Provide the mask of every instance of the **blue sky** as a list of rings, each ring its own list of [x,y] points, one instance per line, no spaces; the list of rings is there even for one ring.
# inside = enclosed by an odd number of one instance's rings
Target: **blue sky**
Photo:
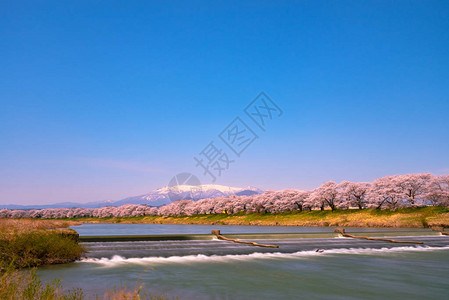
[[[30,204],[69,201],[83,202],[120,199],[128,196],[142,194],[165,185],[177,172],[195,173],[203,183],[212,183],[192,159],[212,141],[232,156],[217,136],[235,117],[240,116],[259,136],[231,166],[214,183],[235,186],[251,185],[266,189],[300,188],[312,189],[326,180],[369,181],[385,175],[427,171],[436,174],[449,174],[449,1],[244,1],[147,1],[128,3],[116,1],[1,1],[0,6],[0,203]],[[283,110],[283,116],[272,120],[264,133],[242,111],[262,90]]]

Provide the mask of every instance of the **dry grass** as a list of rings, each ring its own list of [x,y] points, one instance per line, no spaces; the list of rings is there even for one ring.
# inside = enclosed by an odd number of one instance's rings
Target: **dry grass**
[[[146,292],[143,289],[143,285],[140,285],[137,283],[134,289],[129,289],[128,287],[124,286],[119,289],[115,288],[107,291],[104,295],[103,300],[121,300],[125,299],[140,300],[146,299],[147,300],[167,300],[171,299],[175,300],[179,299],[176,297],[170,298],[165,295],[157,295]]]
[[[78,244],[78,234],[74,231],[70,229],[59,229],[62,228],[67,228],[68,226],[78,224],[78,222],[55,220],[6,219],[0,219],[0,271],[10,265],[18,268],[38,266],[48,264],[66,263],[80,258],[84,251],[84,248]]]
[[[422,228],[434,226],[438,226],[449,227],[449,208],[437,207],[425,207],[423,208],[409,208],[399,209],[395,211],[367,209],[363,210],[311,211],[283,213],[281,214],[239,214],[235,215],[217,214],[186,216],[171,217],[157,216],[153,216],[122,218],[80,218],[83,222],[90,223],[142,223],[165,224],[198,224],[221,225],[262,225],[285,226],[331,226],[354,227],[361,227]]]
[[[102,298],[96,295],[90,297],[84,294],[82,288],[73,288],[65,292],[61,281],[57,279],[47,283],[43,283],[36,274],[36,269],[26,270],[17,270],[13,268],[9,268],[0,274],[0,299],[11,300],[21,299],[28,300],[76,300],[93,299],[116,300],[130,299],[135,300],[141,300],[145,299],[152,300],[169,300],[168,296],[150,294],[143,291],[143,285],[138,285],[133,289],[129,289],[125,286],[118,289],[115,288],[106,292]]]
[[[40,230],[56,229],[61,228],[67,228],[70,226],[81,225],[82,223],[77,221],[65,220],[52,220],[30,219],[16,219],[0,218],[0,234],[11,233],[19,234],[25,232]]]
[[[83,290],[78,287],[64,292],[61,281],[56,279],[48,283],[43,283],[36,275],[35,269],[18,269],[21,268],[49,264],[70,262],[80,257],[85,249],[78,244],[76,232],[69,229],[62,229],[70,226],[83,224],[79,221],[26,219],[0,219],[0,299],[11,300],[21,299],[34,300],[66,300],[99,299],[115,300],[130,299],[169,300],[165,295],[155,295],[147,293],[142,289],[143,285],[136,285],[135,289],[130,289],[125,286],[120,288],[107,291],[102,298],[98,296],[89,297],[85,296]]]
[[[63,291],[61,282],[56,279],[49,283],[42,283],[40,279],[36,275],[36,269],[24,271],[8,268],[0,274],[0,299],[11,300],[21,299],[32,300],[76,300],[85,298],[81,289],[72,289],[66,292]]]

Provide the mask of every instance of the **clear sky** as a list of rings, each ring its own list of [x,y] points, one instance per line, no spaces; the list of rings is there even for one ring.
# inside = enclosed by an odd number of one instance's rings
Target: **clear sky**
[[[68,201],[81,202],[111,200],[142,194],[166,185],[173,176],[181,172],[195,173],[202,183],[212,183],[193,159],[212,141],[234,161],[214,183],[235,186],[255,186],[265,189],[312,189],[326,180],[369,181],[381,176],[426,171],[436,174],[449,174],[449,1],[140,1],[0,1],[0,204],[38,204]],[[218,136],[235,117],[240,117],[259,137],[238,157],[232,153]],[[262,90],[283,110],[282,117],[272,119],[263,133],[243,110]]]

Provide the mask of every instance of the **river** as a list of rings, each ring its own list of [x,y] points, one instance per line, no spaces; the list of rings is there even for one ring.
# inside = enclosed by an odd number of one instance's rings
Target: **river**
[[[425,236],[425,229],[422,236],[404,237],[394,237],[398,240],[424,241],[424,245],[401,244],[341,238],[281,239],[260,240],[260,242],[279,245],[279,249],[261,248],[217,240],[162,241],[130,242],[106,242],[84,243],[89,250],[86,258],[74,263],[39,268],[38,273],[44,281],[58,277],[63,280],[65,288],[80,287],[89,295],[97,294],[101,297],[106,289],[125,284],[129,287],[141,284],[152,293],[176,296],[180,299],[395,299],[446,299],[449,294],[449,236]],[[224,233],[303,233],[332,232],[333,228],[323,227],[241,226],[177,225],[146,224],[86,224],[73,227],[82,236],[173,234],[207,234],[212,229],[219,229]],[[391,229],[349,228],[347,232],[391,231]],[[409,229],[397,229],[404,232]]]

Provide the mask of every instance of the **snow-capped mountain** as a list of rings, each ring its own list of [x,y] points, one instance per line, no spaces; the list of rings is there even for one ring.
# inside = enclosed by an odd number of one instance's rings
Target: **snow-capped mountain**
[[[263,192],[263,190],[253,187],[239,188],[220,185],[206,184],[197,186],[185,185],[180,185],[172,187],[164,187],[143,195],[135,196],[116,201],[111,201],[111,200],[99,202],[78,203],[68,202],[59,203],[44,205],[0,205],[0,208],[17,209],[33,209],[56,208],[71,208],[75,207],[92,208],[97,208],[107,206],[119,206],[127,204],[144,204],[152,206],[159,206],[167,204],[173,201],[184,199],[188,199],[197,200],[207,198],[217,198],[215,197],[234,195],[241,196],[246,195],[259,194]]]
[[[220,196],[239,195],[237,196],[245,195],[249,195],[262,193],[263,190],[249,186],[245,188],[241,188],[209,184],[204,185],[195,186],[185,185],[180,185],[172,187],[163,187],[147,194],[123,199],[113,203],[114,206],[118,206],[126,204],[148,204],[152,206],[158,206],[170,203],[170,202],[183,199],[188,199],[197,200],[207,198],[215,198]]]

